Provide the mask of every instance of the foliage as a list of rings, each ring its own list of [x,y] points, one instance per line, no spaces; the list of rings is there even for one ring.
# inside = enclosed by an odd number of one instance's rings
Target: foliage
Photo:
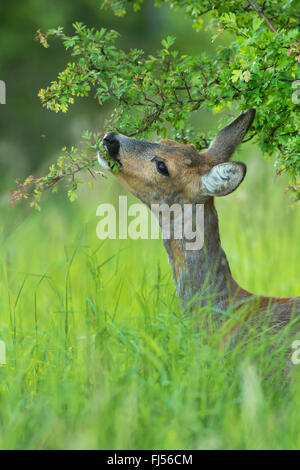
[[[38,31],[38,36],[43,46],[48,47],[48,39],[52,37],[59,38],[73,59],[49,87],[40,91],[39,95],[44,106],[51,110],[67,112],[75,97],[87,96],[93,92],[99,104],[110,102],[114,108],[111,119],[105,126],[131,136],[148,137],[153,134],[163,137],[168,136],[184,143],[193,143],[199,150],[207,147],[212,136],[198,131],[191,123],[191,115],[201,109],[224,114],[228,108],[233,115],[236,108],[245,109],[255,106],[257,114],[251,134],[246,140],[255,137],[265,155],[274,156],[277,173],[288,172],[291,178],[290,189],[300,198],[300,183],[296,179],[300,172],[299,131],[299,106],[293,96],[292,82],[296,82],[300,57],[298,35],[299,16],[296,9],[296,0],[265,2],[262,7],[250,0],[245,6],[237,2],[206,1],[200,2],[195,0],[175,1],[156,1],[157,6],[168,2],[172,8],[182,7],[186,13],[193,18],[195,29],[199,30],[203,24],[203,15],[207,14],[209,20],[207,28],[212,32],[214,41],[226,31],[230,34],[230,46],[219,46],[215,57],[208,57],[205,53],[195,56],[181,54],[174,48],[175,38],[170,35],[162,41],[162,48],[154,55],[146,55],[140,49],[122,50],[117,45],[118,33],[103,28],[98,31],[81,23],[74,24],[75,34],[68,37],[61,28],[50,30],[45,36]],[[140,9],[142,1],[116,0],[105,0],[104,6],[110,5],[118,15],[124,15],[129,4]]]
[[[83,138],[89,139],[88,144],[83,147],[80,152],[77,147],[72,146],[71,149],[63,148],[62,153],[55,164],[51,165],[46,176],[39,177],[29,176],[22,183],[19,178],[16,180],[17,190],[10,190],[11,198],[11,205],[14,206],[16,202],[23,198],[30,199],[30,206],[40,210],[40,200],[43,192],[49,189],[53,192],[57,192],[57,184],[63,179],[69,179],[69,184],[68,197],[72,203],[77,197],[76,191],[83,182],[76,177],[77,173],[89,171],[93,177],[92,169],[95,164],[95,158],[91,158],[89,151],[95,153],[95,149],[100,145],[97,142],[98,137],[89,133],[84,133]],[[92,138],[96,143],[92,144]]]
[[[76,174],[87,172],[95,179],[95,174],[99,174],[105,176],[102,172],[94,168],[96,164],[95,155],[101,144],[101,136],[87,131],[82,134],[81,148],[73,146],[68,150],[65,146],[62,150],[62,155],[58,158],[56,163],[51,165],[46,176],[38,177],[31,175],[22,182],[19,178],[15,181],[17,186],[16,190],[10,190],[11,199],[10,203],[14,207],[16,202],[22,199],[30,199],[30,206],[40,210],[40,202],[43,192],[47,190],[52,190],[52,192],[57,192],[58,188],[57,184],[63,180],[68,182],[68,197],[71,202],[77,200],[77,190],[82,183]],[[117,172],[119,167],[119,163],[113,160],[103,147],[101,150],[113,171]],[[89,181],[89,186],[93,189],[93,181]]]

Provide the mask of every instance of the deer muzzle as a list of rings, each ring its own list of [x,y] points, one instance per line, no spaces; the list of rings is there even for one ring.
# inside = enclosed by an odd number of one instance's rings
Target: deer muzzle
[[[122,166],[122,159],[124,163],[124,161],[129,159],[133,159],[137,161],[141,159],[145,159],[146,160],[151,157],[152,153],[159,148],[159,144],[155,143],[148,142],[131,138],[119,133],[115,132],[108,132],[103,139],[103,145],[112,160],[119,162]],[[98,157],[99,163],[104,167],[108,169],[109,165],[105,158],[100,151]]]

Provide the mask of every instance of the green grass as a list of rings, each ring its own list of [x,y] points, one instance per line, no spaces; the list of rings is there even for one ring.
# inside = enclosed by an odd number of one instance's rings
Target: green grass
[[[113,240],[102,242],[96,238],[96,208],[98,203],[115,199],[119,188],[110,181],[99,181],[99,189],[92,193],[83,190],[79,202],[71,205],[57,196],[46,202],[41,213],[25,213],[23,208],[7,209],[3,200],[0,218],[0,337],[7,345],[7,364],[0,367],[0,449],[91,449],[243,449],[266,448],[283,449],[300,447],[300,366],[294,366],[291,378],[286,384],[281,373],[286,361],[282,351],[291,341],[287,338],[275,338],[276,349],[269,353],[270,339],[265,330],[251,329],[247,337],[230,350],[217,348],[224,332],[208,335],[204,324],[209,311],[194,311],[192,315],[183,315],[175,295],[166,255],[160,241]],[[300,223],[298,212],[289,208],[288,199],[282,192],[285,182],[272,176],[273,167],[254,154],[256,149],[248,145],[248,176],[237,193],[216,202],[220,215],[221,235],[235,278],[243,287],[261,294],[282,296],[299,295]]]

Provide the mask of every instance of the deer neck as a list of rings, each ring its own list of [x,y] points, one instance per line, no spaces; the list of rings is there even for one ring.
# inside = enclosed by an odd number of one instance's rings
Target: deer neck
[[[221,246],[219,231],[218,216],[214,204],[213,197],[209,201],[204,204],[204,215],[203,246],[198,249],[186,249],[188,240],[184,236],[180,239],[171,238],[163,240],[169,259],[169,263],[172,268],[174,282],[178,296],[186,301],[190,300],[193,298],[203,306],[210,302],[213,295],[214,304],[221,307],[227,305],[229,298],[239,287],[232,277],[226,255]]]

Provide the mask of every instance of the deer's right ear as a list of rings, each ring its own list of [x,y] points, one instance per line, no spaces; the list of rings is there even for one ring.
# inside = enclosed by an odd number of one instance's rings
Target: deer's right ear
[[[204,195],[213,196],[224,196],[232,192],[240,185],[244,178],[246,173],[246,165],[241,162],[227,162],[220,164],[216,165],[206,174],[202,178],[201,186],[201,190]]]

